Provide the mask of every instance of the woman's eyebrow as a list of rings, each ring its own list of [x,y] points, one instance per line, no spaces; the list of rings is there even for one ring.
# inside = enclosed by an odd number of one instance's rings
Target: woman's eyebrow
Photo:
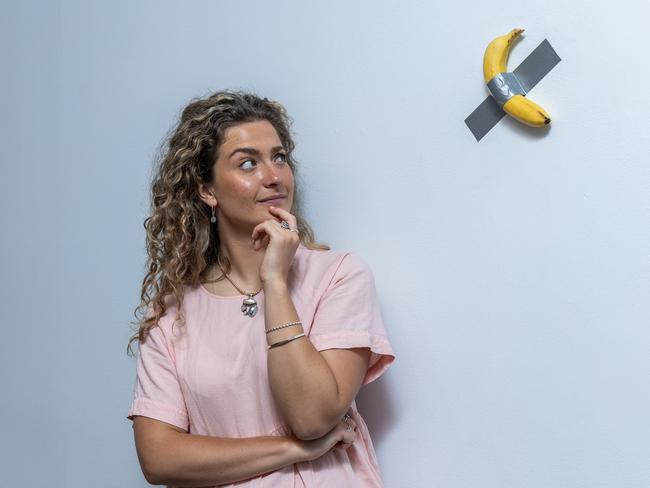
[[[229,156],[229,158],[230,158],[237,153],[240,152],[247,154],[255,155],[259,155],[260,153],[256,149],[252,148],[245,147],[241,147],[234,150]]]
[[[246,154],[248,154],[258,156],[261,154],[257,149],[253,148],[245,147],[235,149],[230,155],[229,158],[230,158],[234,155],[239,152]],[[274,153],[281,150],[285,149],[281,146],[276,146],[272,148],[271,147],[271,152]]]

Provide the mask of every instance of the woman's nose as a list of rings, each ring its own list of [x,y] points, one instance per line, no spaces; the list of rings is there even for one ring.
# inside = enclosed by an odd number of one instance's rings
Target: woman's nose
[[[279,170],[274,166],[273,162],[263,164],[263,179],[265,183],[270,183],[275,182],[279,180]]]

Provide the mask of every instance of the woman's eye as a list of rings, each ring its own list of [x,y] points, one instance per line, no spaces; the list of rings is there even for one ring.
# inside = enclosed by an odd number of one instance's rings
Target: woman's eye
[[[251,159],[248,159],[244,161],[240,164],[240,168],[241,167],[245,166],[243,165],[249,162],[253,163],[255,162]],[[246,169],[250,169],[248,168],[243,168]]]
[[[279,153],[276,155],[276,159],[280,158],[281,161],[285,161],[286,163],[287,157],[285,153]]]

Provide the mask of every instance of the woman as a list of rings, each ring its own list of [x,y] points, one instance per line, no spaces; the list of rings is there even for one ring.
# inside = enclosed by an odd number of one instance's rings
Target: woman
[[[335,252],[314,242],[314,233],[301,214],[289,117],[281,104],[249,94],[225,91],[192,102],[185,108],[158,167],[152,184],[152,212],[146,220],[148,263],[136,317],[140,317],[138,333],[128,342],[139,340],[139,354],[133,400],[127,418],[133,420],[137,453],[145,477],[150,483],[185,486],[229,485],[263,487],[383,487],[367,426],[357,411],[354,399],[361,386],[379,377],[395,359],[378,308],[372,272],[361,258],[350,252]]]

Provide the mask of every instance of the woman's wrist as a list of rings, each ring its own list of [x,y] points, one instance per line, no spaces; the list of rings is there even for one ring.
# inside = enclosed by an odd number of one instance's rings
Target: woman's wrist
[[[278,290],[282,291],[288,289],[287,280],[283,278],[278,276],[278,277],[267,278],[261,282],[266,294],[270,290]]]
[[[292,463],[302,462],[306,459],[306,455],[304,447],[304,441],[292,435],[286,437],[287,441],[287,455],[291,462]]]
[[[268,345],[290,338],[300,333],[305,332],[301,321],[296,312],[291,297],[287,283],[280,279],[265,282],[265,328]],[[271,303],[274,305],[271,309],[268,308]]]

